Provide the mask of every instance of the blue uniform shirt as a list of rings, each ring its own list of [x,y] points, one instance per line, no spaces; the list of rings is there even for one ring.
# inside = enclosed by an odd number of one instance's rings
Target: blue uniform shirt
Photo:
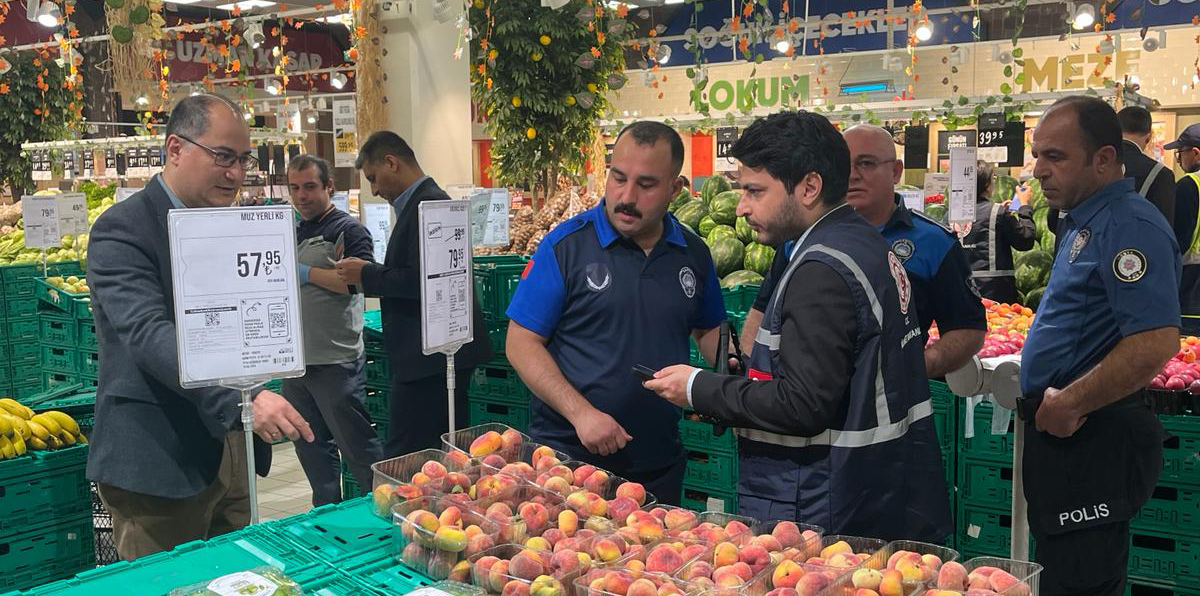
[[[651,471],[673,465],[683,453],[676,429],[682,411],[644,388],[630,372],[635,363],[655,369],[689,361],[691,330],[716,328],[726,317],[719,282],[709,250],[700,237],[685,229],[670,215],[665,216],[663,237],[648,256],[635,242],[621,237],[608,220],[602,204],[557,226],[542,240],[516,290],[506,315],[518,324],[548,339],[547,348],[568,382],[596,408],[612,416],[634,438],[624,449],[608,457],[592,456],[581,445],[571,423],[538,398],[532,398],[529,434],[535,439],[619,473]]]
[[[1063,237],[1054,261],[1049,282],[1022,351],[1021,388],[1026,396],[1041,396],[1047,387],[1063,388],[1097,365],[1122,337],[1164,327],[1179,327],[1180,309],[1177,290],[1181,273],[1181,259],[1172,230],[1158,209],[1135,192],[1132,179],[1122,179],[1087,199],[1070,211],[1060,228]]]
[[[878,229],[906,270],[912,285],[912,296],[924,339],[932,323],[936,322],[940,333],[961,329],[987,330],[986,319],[980,295],[972,277],[966,254],[954,233],[920,213],[914,213],[898,202],[891,219]]]

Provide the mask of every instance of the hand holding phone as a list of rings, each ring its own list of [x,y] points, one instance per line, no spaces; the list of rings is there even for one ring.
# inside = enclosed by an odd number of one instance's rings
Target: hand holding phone
[[[632,368],[632,373],[634,376],[642,381],[648,381],[653,380],[656,372],[655,370],[640,364],[635,364]]]

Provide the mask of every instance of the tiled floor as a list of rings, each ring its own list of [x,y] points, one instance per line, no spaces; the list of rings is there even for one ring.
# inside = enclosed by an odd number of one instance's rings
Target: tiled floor
[[[278,519],[306,512],[311,509],[311,490],[303,471],[295,455],[295,450],[289,441],[274,446],[270,473],[268,477],[258,479],[258,498],[260,519],[264,521]]]

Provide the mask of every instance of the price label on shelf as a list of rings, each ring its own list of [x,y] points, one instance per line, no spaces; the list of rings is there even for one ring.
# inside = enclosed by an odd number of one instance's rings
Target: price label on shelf
[[[457,200],[424,201],[419,204],[422,316],[422,351],[426,355],[441,352],[453,353],[457,348],[473,339],[472,318],[473,290],[471,276],[471,257],[469,215],[469,201]]]
[[[59,223],[59,204],[57,195],[48,195],[40,196],[26,195],[21,198],[22,217],[24,221],[25,238],[24,247],[40,249],[55,248],[60,246],[61,237]]]
[[[95,177],[95,154],[93,150],[86,150],[82,152],[82,165],[81,176],[88,179]]]
[[[345,192],[339,192],[332,195],[331,200],[334,207],[346,213],[350,213],[349,194]]]
[[[63,168],[62,177],[63,180],[72,180],[76,175],[76,153],[73,151],[65,151],[62,155],[62,164]]]
[[[977,178],[977,147],[952,147],[950,151],[950,172],[949,219],[950,223],[971,222],[975,220],[975,209]]]
[[[509,243],[509,194],[505,187],[495,189],[479,189],[470,196],[471,208],[472,242],[474,246],[491,247],[506,247]]]
[[[386,257],[386,250],[390,237],[392,225],[391,218],[393,209],[390,205],[381,203],[366,203],[361,206],[361,212],[363,224],[368,230],[372,236],[374,257],[376,262],[383,263]]]
[[[294,218],[290,206],[171,210],[167,215],[174,288],[176,331],[181,385],[188,388],[302,375],[305,368],[298,291]]]
[[[61,235],[71,235],[86,234],[88,230],[88,213],[86,203],[86,196],[82,193],[67,194],[57,195],[58,203],[59,231]]]

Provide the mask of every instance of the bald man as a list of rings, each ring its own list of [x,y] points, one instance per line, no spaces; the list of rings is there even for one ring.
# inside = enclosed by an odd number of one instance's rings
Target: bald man
[[[909,211],[894,190],[903,173],[904,163],[898,158],[891,134],[878,126],[858,125],[845,130],[843,134],[851,153],[851,168],[847,201],[856,212],[879,230],[905,268],[912,285],[912,298],[916,306],[908,314],[917,317],[921,331],[920,342],[926,343],[931,324],[937,323],[940,339],[925,350],[925,372],[929,378],[940,378],[966,364],[981,349],[986,332],[986,318],[980,295],[972,277],[966,254],[952,231],[921,213]],[[750,350],[776,280],[786,268],[789,250],[778,250],[770,273],[762,285],[757,299],[744,324],[741,341],[744,349]]]

